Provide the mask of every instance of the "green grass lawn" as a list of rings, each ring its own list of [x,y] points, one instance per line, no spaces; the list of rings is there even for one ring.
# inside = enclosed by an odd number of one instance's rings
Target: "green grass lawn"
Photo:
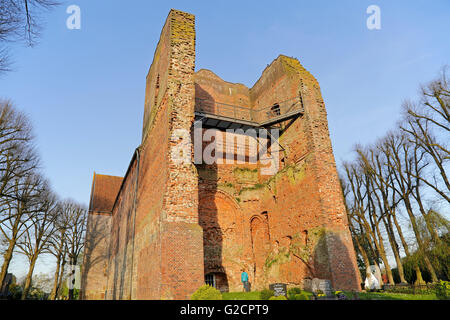
[[[258,291],[254,291],[252,292],[226,292],[222,293],[223,300],[260,300],[260,292]]]
[[[438,300],[435,294],[415,294],[417,295],[409,294],[394,293],[372,292],[359,292],[358,295],[360,300]],[[252,292],[227,292],[222,293],[223,300],[260,300],[260,291],[254,291]],[[350,300],[354,296],[351,292],[344,292]]]

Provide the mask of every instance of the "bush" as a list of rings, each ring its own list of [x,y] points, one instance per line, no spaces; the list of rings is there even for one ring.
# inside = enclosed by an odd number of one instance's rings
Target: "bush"
[[[191,300],[222,300],[222,295],[220,291],[215,288],[208,285],[203,285],[195,292],[191,295]]]
[[[450,297],[450,282],[441,280],[436,286],[436,292],[435,292],[438,299],[443,300],[448,300]]]
[[[301,294],[295,294],[291,300],[310,300],[308,295],[304,293],[299,293]]]
[[[383,287],[383,291],[386,292],[392,293],[411,294],[435,294],[436,290],[436,286],[440,284],[413,285],[401,284],[397,284],[395,285],[384,285]]]
[[[21,298],[22,293],[23,289],[20,285],[14,284],[10,284],[9,289],[8,295],[8,299],[15,300],[20,300]]]
[[[287,298],[283,295],[279,295],[281,296],[272,296],[267,300],[287,300]]]
[[[288,299],[291,300],[296,300],[295,297],[295,295],[303,293],[301,292],[303,291],[299,288],[293,287],[295,288],[290,288],[287,292]]]
[[[306,291],[304,291],[299,288],[291,288],[290,290],[289,288],[287,295],[289,300],[311,300],[311,298],[309,297],[313,296],[313,293]]]
[[[268,300],[272,297],[274,296],[274,291],[267,289],[265,289],[260,292],[261,301],[262,300]]]

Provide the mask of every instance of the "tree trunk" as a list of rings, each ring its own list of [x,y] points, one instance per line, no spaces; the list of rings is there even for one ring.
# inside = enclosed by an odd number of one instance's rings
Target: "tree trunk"
[[[358,250],[361,254],[366,268],[371,265],[366,251],[359,241],[358,236],[354,230],[354,229],[351,224],[351,222],[350,221],[349,226],[350,230],[353,231],[354,239],[358,248]]]
[[[61,265],[64,261],[64,258],[63,253],[65,256],[64,243],[64,232],[62,232],[61,235],[61,239],[57,251],[57,265],[55,273],[55,277],[52,291],[49,298],[51,300],[56,300],[57,294],[60,287],[59,285],[60,279],[59,280],[60,274]]]
[[[428,257],[423,243],[422,238],[418,229],[417,224],[415,217],[412,212],[412,209],[410,203],[406,199],[405,203],[408,214],[410,218],[411,223],[417,242],[419,251],[423,256],[425,263],[426,266],[432,278],[432,282],[438,282],[437,277],[434,269]]]
[[[400,279],[401,283],[406,283],[406,281],[404,277],[404,271],[399,251],[398,245],[393,232],[392,222],[390,216],[387,216],[387,222],[384,218],[383,220],[388,236],[391,247],[394,254]]]
[[[61,267],[61,256],[59,255],[57,259],[55,275],[53,286],[51,293],[49,297],[49,300],[56,300],[57,293],[58,291],[59,275]]]
[[[391,270],[388,262],[384,248],[384,246],[382,242],[383,240],[379,231],[378,225],[376,223],[376,230],[379,236],[379,238],[378,239],[365,218],[363,217],[359,217],[362,219],[367,233],[370,237],[375,245],[378,254],[383,262],[385,266],[389,281],[390,284],[394,284],[394,283]],[[376,261],[377,266],[378,265],[378,261]]]
[[[12,232],[11,237],[8,242],[8,247],[3,256],[4,258],[0,275],[0,287],[1,289],[5,278],[8,271],[9,266],[13,256],[14,249],[16,245],[17,240],[19,231],[19,224],[20,220],[17,216],[12,226]]]
[[[377,252],[376,247],[374,248],[372,243],[371,238],[367,233],[362,233],[362,235],[365,239],[369,247],[369,252],[371,255],[371,257],[370,258],[368,254],[369,264],[370,265],[371,265],[373,261],[372,260],[377,258],[378,257],[378,253]],[[360,223],[359,222],[360,228],[362,230],[366,228]],[[376,262],[374,263],[378,265],[378,261],[374,261]]]
[[[379,229],[379,225],[377,223],[376,225],[376,230],[378,235],[379,243],[379,250],[378,250],[381,256],[381,258],[385,267],[386,273],[388,277],[388,280],[390,284],[394,285],[395,283],[393,279],[392,272],[386,255],[385,250],[383,243],[383,239]]]
[[[11,262],[16,241],[14,240],[10,240],[9,243],[8,247],[3,256],[4,261],[3,262],[1,271],[0,276],[0,288],[4,287],[3,286],[4,279],[5,279],[7,274],[10,262]]]
[[[396,218],[396,214],[392,215],[395,226],[396,226],[397,232],[399,236],[406,255],[408,257],[412,256],[411,255],[409,249],[409,247],[403,235],[403,233],[401,227],[398,222]],[[416,284],[424,284],[424,281],[422,277],[421,271],[419,267],[417,262],[415,263],[414,264],[414,268],[416,275]]]
[[[370,262],[367,253],[360,243],[358,239],[356,238],[355,240],[357,244],[359,250],[362,256],[366,269],[367,269],[368,266],[370,266]]]
[[[63,259],[63,260],[61,264],[61,268],[59,277],[57,290],[56,293],[56,297],[58,297],[58,292],[62,286],[62,283],[64,275],[65,266],[66,262],[64,258]]]
[[[433,227],[428,214],[423,206],[420,193],[419,190],[419,179],[416,179],[416,188],[415,186],[416,192],[414,199],[415,198],[417,203],[419,207],[419,211],[420,211],[422,215],[427,229],[434,244],[439,244],[440,242],[439,236],[437,234]]]
[[[440,238],[436,229],[436,225],[434,224],[433,226],[433,221],[429,219],[432,212],[432,210],[429,210],[428,213],[426,213],[424,217],[426,222],[429,227],[429,232],[431,233],[433,241],[438,245],[439,244],[442,242]]]
[[[33,255],[30,261],[29,271],[28,272],[25,283],[24,288],[22,294],[21,300],[25,300],[26,299],[31,288],[32,282],[32,277],[34,270],[35,264],[37,260],[38,255],[36,254],[34,255]]]
[[[423,252],[423,257],[428,270],[429,270],[432,278],[432,282],[434,283],[438,282],[437,276],[433,267],[426,252]]]

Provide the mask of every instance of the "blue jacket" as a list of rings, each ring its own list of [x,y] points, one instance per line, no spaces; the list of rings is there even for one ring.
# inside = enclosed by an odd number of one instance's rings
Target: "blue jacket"
[[[243,273],[242,271],[241,277],[241,281],[243,282],[247,282],[248,280],[248,274],[244,271]]]

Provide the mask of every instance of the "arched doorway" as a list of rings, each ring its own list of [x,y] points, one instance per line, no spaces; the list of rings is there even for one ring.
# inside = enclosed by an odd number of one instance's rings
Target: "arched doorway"
[[[203,229],[204,261],[204,267],[205,277],[205,281],[212,283],[213,279],[217,288],[222,291],[228,291],[230,280],[234,286],[239,285],[239,262],[240,256],[236,256],[232,249],[242,242],[237,236],[237,229],[239,225],[238,213],[239,211],[238,207],[232,199],[226,194],[218,190],[217,192],[204,194],[199,197],[199,224]]]
[[[250,225],[253,257],[254,267],[253,272],[255,285],[257,286],[261,285],[265,278],[264,275],[264,267],[268,254],[270,251],[270,238],[268,222],[266,217],[255,216],[251,218]]]

